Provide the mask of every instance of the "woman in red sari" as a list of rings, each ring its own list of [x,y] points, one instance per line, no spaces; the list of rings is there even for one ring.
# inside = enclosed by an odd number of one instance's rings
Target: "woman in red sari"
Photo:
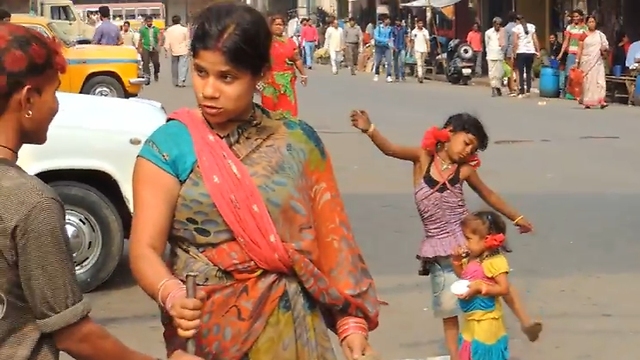
[[[284,17],[280,15],[276,15],[269,18],[273,38],[271,46],[271,67],[261,86],[261,92],[262,106],[270,111],[277,112],[282,112],[284,116],[297,117],[298,113],[296,90],[295,88],[297,79],[296,72],[300,73],[301,83],[303,86],[307,86],[307,77],[299,51],[297,44],[291,38],[287,37],[284,31],[286,22]]]

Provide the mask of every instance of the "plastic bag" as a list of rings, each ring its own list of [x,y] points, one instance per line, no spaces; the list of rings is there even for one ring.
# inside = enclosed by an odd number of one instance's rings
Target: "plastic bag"
[[[504,61],[502,62],[503,72],[503,78],[506,79],[510,78],[512,75],[512,68],[508,65],[506,61]]]
[[[574,97],[574,98],[579,99],[581,98],[584,79],[584,72],[575,67],[570,69],[568,74],[566,91]]]

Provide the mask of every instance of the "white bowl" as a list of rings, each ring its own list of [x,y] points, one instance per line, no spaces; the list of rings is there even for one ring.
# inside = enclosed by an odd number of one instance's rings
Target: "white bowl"
[[[466,293],[469,289],[469,286],[471,282],[468,280],[458,280],[451,285],[450,289],[453,294],[458,295],[462,295]]]

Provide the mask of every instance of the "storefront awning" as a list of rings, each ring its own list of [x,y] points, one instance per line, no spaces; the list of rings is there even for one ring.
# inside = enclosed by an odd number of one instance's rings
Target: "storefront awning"
[[[418,7],[416,8],[432,6],[430,7],[443,8],[457,3],[461,0],[416,0],[411,2],[399,5],[402,7]]]

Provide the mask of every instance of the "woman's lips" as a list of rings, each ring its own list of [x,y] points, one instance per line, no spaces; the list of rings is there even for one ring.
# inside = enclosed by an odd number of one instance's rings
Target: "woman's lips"
[[[223,111],[223,108],[212,105],[200,105],[201,111],[206,114],[211,115],[216,115]]]

